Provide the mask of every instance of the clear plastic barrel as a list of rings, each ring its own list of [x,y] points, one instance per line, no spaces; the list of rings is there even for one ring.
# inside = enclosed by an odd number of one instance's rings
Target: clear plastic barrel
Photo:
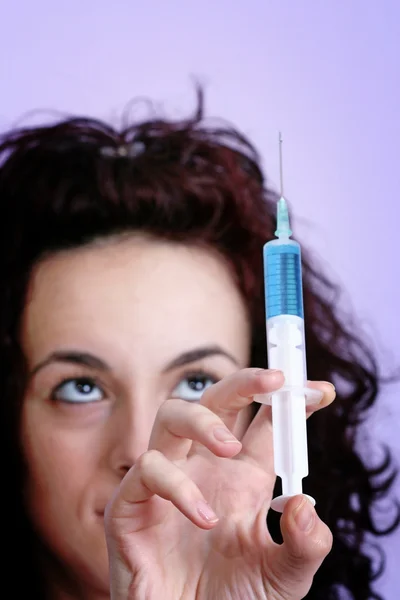
[[[298,243],[286,237],[271,241],[264,246],[264,265],[268,362],[268,368],[281,370],[285,378],[285,387],[272,395],[272,408],[274,459],[275,474],[282,479],[282,495],[272,501],[271,507],[281,512],[287,500],[294,495],[302,494],[302,479],[308,475],[308,460],[306,418],[306,391],[307,377],[302,286],[301,251]]]

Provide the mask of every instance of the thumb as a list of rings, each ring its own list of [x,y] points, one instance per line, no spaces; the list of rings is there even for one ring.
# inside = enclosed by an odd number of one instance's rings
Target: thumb
[[[281,530],[284,543],[276,548],[273,564],[275,587],[282,600],[299,600],[304,598],[310,590],[314,576],[324,559],[330,552],[332,545],[332,535],[330,530],[319,518],[311,502],[304,496],[296,496],[287,501],[281,520]]]

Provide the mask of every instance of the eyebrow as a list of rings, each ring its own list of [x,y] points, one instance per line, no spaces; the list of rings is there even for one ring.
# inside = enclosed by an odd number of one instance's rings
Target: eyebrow
[[[191,350],[180,355],[166,366],[163,372],[167,372],[190,363],[212,356],[218,355],[223,356],[231,361],[235,366],[239,366],[239,363],[235,357],[225,350],[218,346],[208,346]]]
[[[36,365],[30,373],[30,378],[40,370],[50,364],[57,362],[62,362],[75,364],[102,371],[110,371],[111,367],[103,360],[93,354],[89,353],[71,350],[57,351],[53,352],[42,361]],[[235,366],[239,366],[239,363],[235,357],[217,345],[212,346],[201,347],[183,353],[167,364],[163,371],[165,373],[174,369],[211,356],[223,356],[232,362]]]
[[[35,366],[31,372],[30,376],[34,375],[43,368],[55,362],[63,362],[81,365],[94,369],[105,371],[110,371],[111,369],[107,363],[98,357],[89,353],[71,350],[64,351],[57,351],[53,352],[42,361]]]

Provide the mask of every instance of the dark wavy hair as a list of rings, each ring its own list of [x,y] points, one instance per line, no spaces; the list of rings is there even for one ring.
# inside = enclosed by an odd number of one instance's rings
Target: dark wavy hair
[[[7,457],[6,490],[2,492],[3,514],[7,520],[2,537],[11,573],[17,564],[22,565],[23,576],[12,582],[14,597],[44,598],[44,587],[35,552],[35,537],[25,511],[23,498],[24,466],[19,445],[20,411],[25,386],[26,366],[20,343],[20,325],[32,267],[47,254],[84,245],[99,237],[140,230],[163,239],[212,247],[228,260],[249,311],[252,327],[251,366],[266,367],[266,352],[262,253],[263,244],[274,237],[276,194],[267,186],[256,149],[242,134],[225,124],[211,126],[204,120],[201,90],[194,116],[180,121],[157,118],[116,129],[100,121],[86,118],[68,118],[47,126],[18,129],[5,134],[0,140],[0,394],[2,457]],[[372,590],[372,581],[383,570],[383,552],[377,569],[365,543],[367,537],[389,534],[399,523],[399,508],[395,500],[391,521],[379,525],[376,510],[389,495],[396,472],[389,449],[378,466],[369,465],[356,449],[358,428],[377,398],[380,382],[378,366],[369,344],[355,333],[354,320],[347,326],[337,310],[339,291],[319,269],[303,250],[304,299],[309,379],[333,381],[337,387],[337,402],[312,417],[308,424],[310,474],[304,483],[305,492],[317,498],[319,514],[333,532],[333,548],[316,575],[308,600],[337,600],[344,591],[355,600],[380,597]],[[279,516],[271,511],[267,521],[274,539],[280,541]],[[3,561],[3,572],[7,573],[7,563]]]

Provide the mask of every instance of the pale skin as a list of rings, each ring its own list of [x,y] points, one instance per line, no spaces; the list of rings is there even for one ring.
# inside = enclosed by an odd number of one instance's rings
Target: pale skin
[[[159,600],[299,600],[308,593],[314,574],[331,548],[331,533],[304,496],[293,497],[286,506],[281,522],[284,545],[273,543],[265,525],[274,483],[270,408],[263,406],[254,420],[250,421],[250,407],[254,395],[278,389],[284,382],[282,373],[249,368],[250,327],[246,308],[225,262],[213,252],[133,235],[127,239],[113,240],[50,256],[39,263],[33,272],[22,327],[22,342],[31,374],[23,403],[21,439],[28,468],[25,497],[34,526],[48,550],[42,561],[51,600]],[[314,412],[333,402],[335,389],[327,382],[312,382],[324,395]]]

